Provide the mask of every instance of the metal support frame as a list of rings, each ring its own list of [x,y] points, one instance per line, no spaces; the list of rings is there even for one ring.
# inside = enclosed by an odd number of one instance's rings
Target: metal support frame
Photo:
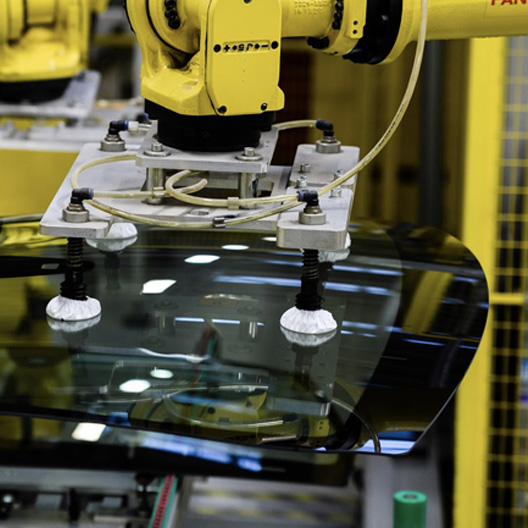
[[[16,105],[4,103],[0,103],[0,115],[39,118],[59,118],[75,120],[85,119],[93,109],[100,82],[101,74],[97,72],[88,70],[81,73],[72,79],[64,94],[59,98],[55,100],[42,103],[23,103]]]
[[[131,154],[136,153],[136,160],[122,161],[93,167],[79,178],[79,185],[101,191],[113,191],[117,190],[138,191],[143,188],[149,171],[158,170],[173,172],[184,169],[201,170],[209,181],[208,188],[237,195],[240,180],[244,174],[257,174],[259,188],[274,197],[298,191],[301,166],[305,171],[306,181],[304,187],[314,190],[330,182],[358,162],[359,150],[355,147],[342,147],[341,152],[328,154],[317,152],[314,145],[299,145],[292,170],[284,167],[269,166],[278,132],[274,129],[267,140],[249,156],[243,153],[188,153],[167,148],[156,142],[155,128],[139,148],[132,145],[128,149]],[[345,249],[348,226],[354,195],[356,177],[354,175],[342,188],[320,197],[320,204],[326,216],[321,226],[299,221],[299,213],[305,208],[304,204],[284,213],[241,224],[238,228],[275,232],[279,225],[279,243],[280,247],[337,250]],[[90,220],[83,223],[70,223],[63,220],[62,212],[69,202],[71,191],[70,175],[81,164],[111,155],[100,150],[97,144],[89,144],[84,147],[71,170],[49,207],[41,222],[41,233],[53,236],[92,238],[105,237],[116,217],[89,206]],[[185,224],[251,214],[248,210],[225,207],[197,206],[166,198],[154,203],[136,199],[100,198],[109,206],[137,215]],[[156,155],[150,154],[149,147],[156,144]],[[273,209],[277,204],[257,206]],[[194,183],[191,176],[187,183]]]

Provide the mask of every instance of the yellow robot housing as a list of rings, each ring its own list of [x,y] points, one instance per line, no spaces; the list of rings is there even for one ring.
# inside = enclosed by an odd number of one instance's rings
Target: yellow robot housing
[[[54,99],[62,95],[70,80],[87,67],[89,38],[93,13],[103,12],[109,0],[5,0],[0,3],[0,101],[17,102],[24,100],[35,102]]]

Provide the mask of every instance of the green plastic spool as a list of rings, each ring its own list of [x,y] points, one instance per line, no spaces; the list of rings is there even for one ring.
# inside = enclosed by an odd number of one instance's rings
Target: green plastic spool
[[[426,516],[427,496],[422,493],[414,491],[400,491],[394,494],[394,528],[426,528]]]

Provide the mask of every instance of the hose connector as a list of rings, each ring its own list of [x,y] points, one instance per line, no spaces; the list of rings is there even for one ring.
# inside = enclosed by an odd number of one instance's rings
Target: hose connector
[[[122,152],[126,150],[126,145],[124,140],[120,137],[120,132],[128,130],[128,121],[111,121],[107,133],[104,139],[100,144],[100,150],[104,152]]]
[[[317,129],[323,131],[324,136],[327,137],[335,137],[334,128],[334,124],[329,121],[321,119],[318,120],[317,119],[315,125]]]
[[[304,189],[297,191],[298,200],[307,204],[307,206],[319,206],[319,196],[316,190]]]
[[[89,221],[89,211],[84,207],[83,200],[92,200],[94,191],[90,188],[77,188],[72,190],[69,204],[62,212],[62,218],[65,222],[72,223],[83,223]]]
[[[109,125],[108,132],[109,135],[119,135],[120,132],[128,130],[128,121],[121,120],[117,120],[115,121],[111,121]]]
[[[298,190],[297,194],[299,201],[307,203],[303,211],[299,213],[299,223],[306,225],[324,225],[326,222],[326,215],[320,206],[318,192],[314,190]]]
[[[94,190],[91,188],[84,187],[82,188],[76,188],[72,190],[70,201],[70,204],[81,204],[85,200],[89,200],[93,199],[94,194]]]
[[[335,136],[334,125],[329,121],[320,119],[316,121],[316,128],[323,131],[323,138],[316,143],[316,150],[318,153],[327,154],[337,153],[341,152],[341,142],[338,141]]]

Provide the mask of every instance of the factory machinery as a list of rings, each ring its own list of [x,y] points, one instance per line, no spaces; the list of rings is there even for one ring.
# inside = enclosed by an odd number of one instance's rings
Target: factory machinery
[[[108,257],[125,254],[142,235],[133,225],[139,223],[184,230],[191,239],[204,230],[222,240],[243,230],[248,238],[262,232],[275,236],[278,248],[303,250],[301,289],[292,308],[279,317],[283,335],[300,358],[338,345],[329,344],[343,321],[339,306],[322,307],[321,271],[349,257],[349,223],[357,174],[382,150],[401,121],[416,86],[425,40],[522,34],[528,31],[528,4],[521,1],[477,0],[364,0],[127,0],[124,5],[143,54],[142,89],[149,121],[112,121],[98,144],[86,144],[41,222],[41,234],[68,238],[67,257],[60,293],[46,308],[51,335],[67,336],[70,355],[84,349],[79,342],[111,323],[99,301],[90,297],[84,282],[83,239]],[[357,63],[378,64],[396,59],[410,42],[417,41],[416,55],[408,86],[392,123],[374,148],[361,159],[357,148],[342,145],[332,123],[323,119],[275,123],[276,114],[286,102],[278,85],[282,39],[307,37],[307,44],[319,52],[342,57]],[[74,9],[87,14],[99,4],[46,0],[11,1],[0,21],[0,44],[15,54],[14,42],[54,33],[71,37],[76,31],[66,24]],[[7,74],[0,77],[5,94],[47,86],[57,96],[79,71],[68,65],[36,80]],[[291,167],[271,165],[280,132],[297,127],[317,128],[321,134],[315,145],[299,145]],[[173,477],[162,480],[153,526],[174,525],[174,494],[177,484]],[[141,402],[128,409],[128,420],[142,428],[169,427],[167,417]],[[191,431],[189,435],[222,437],[226,416],[195,420],[206,432]],[[143,132],[146,138],[139,146],[123,140],[124,132]],[[373,433],[366,426],[362,445],[380,453]],[[177,410],[188,434],[187,400],[185,392]],[[364,418],[355,411],[355,402],[344,408],[362,428]],[[294,440],[311,449],[323,444],[308,445],[300,432]],[[150,366],[156,345],[151,343],[145,357]],[[403,237],[413,254],[416,237]],[[445,391],[435,412],[439,411],[452,391]],[[60,39],[41,53],[56,52]],[[326,421],[326,406],[314,426]],[[332,404],[333,384],[324,396]],[[201,404],[193,408],[206,413],[210,408]],[[307,367],[299,361],[295,375]],[[460,367],[455,387],[466,369]],[[316,430],[324,442],[328,432]],[[216,314],[217,304],[206,308]],[[434,273],[427,280],[438,284]],[[108,295],[107,306],[117,300]],[[334,369],[338,360],[326,362]],[[272,339],[284,339],[276,331]],[[283,428],[279,440],[290,431]],[[479,334],[467,332],[478,341]],[[478,301],[480,313],[485,303]]]
[[[402,119],[416,85],[425,40],[519,34],[526,32],[528,13],[527,4],[478,0],[466,2],[413,0],[382,2],[264,0],[140,1],[128,0],[124,5],[143,54],[142,90],[151,124],[143,125],[136,122],[113,122],[99,144],[86,145],[41,222],[42,234],[67,237],[71,243],[70,256],[77,253],[80,239],[131,239],[135,236],[132,222],[192,230],[236,228],[276,232],[278,247],[304,249],[302,285],[295,308],[281,319],[282,329],[308,335],[330,334],[337,327],[334,318],[323,310],[316,289],[318,278],[318,251],[345,252],[349,244],[347,232],[357,174],[381,151]],[[330,121],[303,120],[275,125],[275,113],[284,107],[284,95],[278,85],[282,39],[306,36],[307,44],[318,51],[360,63],[377,64],[395,59],[411,41],[418,41],[414,64],[402,103],[383,137],[360,161],[358,149],[341,145]],[[88,298],[84,289],[68,285],[47,309],[49,317],[60,320],[86,320],[98,317],[101,307]],[[297,127],[320,128],[321,136],[315,145],[299,145],[292,167],[273,167],[272,158],[281,131]],[[140,148],[124,143],[121,132],[149,128]]]
[[[90,35],[94,16],[107,8],[108,0],[15,0],[1,3],[0,9],[0,111],[2,116],[39,117],[77,119],[85,117],[93,104],[99,83],[99,73],[87,71]]]
[[[0,158],[4,187],[0,207],[3,216],[31,215],[46,209],[83,145],[98,140],[104,133],[111,119],[142,119],[143,107],[141,101],[114,102],[110,105],[96,103],[102,78],[101,73],[89,68],[90,50],[96,32],[101,31],[100,17],[104,12],[106,19],[114,20],[122,15],[120,6],[107,10],[109,0],[37,1],[9,0],[0,4]],[[126,134],[126,140],[132,143],[142,141],[142,133]],[[25,195],[25,200],[12,200],[16,195]],[[126,30],[126,20],[123,16],[123,26]],[[37,170],[40,177],[33,178]]]

